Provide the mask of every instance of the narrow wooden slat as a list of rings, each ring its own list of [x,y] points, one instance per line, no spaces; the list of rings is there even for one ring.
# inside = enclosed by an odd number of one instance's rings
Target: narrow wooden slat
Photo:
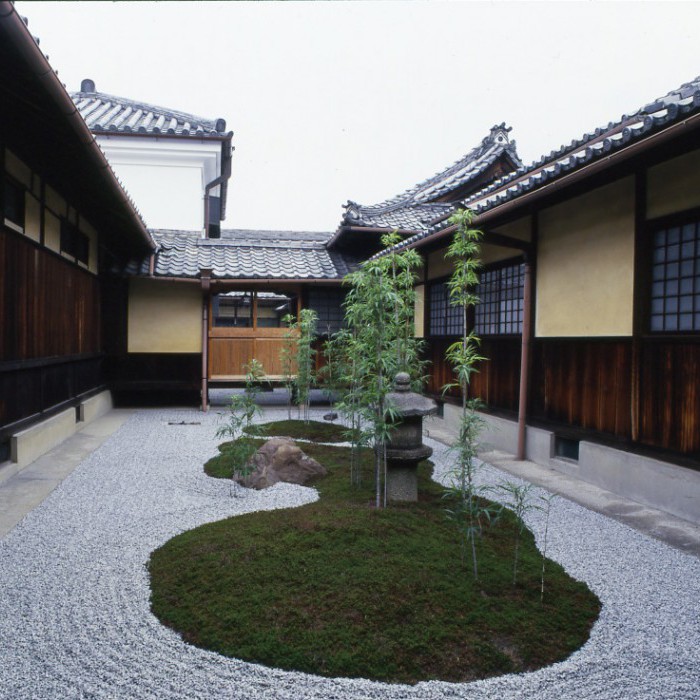
[[[2,231],[0,237],[2,244],[3,268],[0,297],[0,326],[3,330],[0,345],[0,360],[14,360],[94,352],[99,352],[99,315],[100,293],[96,277],[12,232]]]
[[[631,391],[629,365],[631,357],[631,340],[551,339],[538,338],[533,342],[532,407],[531,415],[536,418],[630,439],[630,409]]]

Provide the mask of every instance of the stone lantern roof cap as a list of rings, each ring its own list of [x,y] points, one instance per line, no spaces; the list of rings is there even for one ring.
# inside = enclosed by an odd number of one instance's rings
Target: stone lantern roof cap
[[[435,401],[418,393],[410,391],[410,376],[404,372],[400,372],[395,376],[394,385],[394,390],[388,394],[386,398],[387,402],[396,412],[401,418],[431,415],[437,413],[437,405]]]

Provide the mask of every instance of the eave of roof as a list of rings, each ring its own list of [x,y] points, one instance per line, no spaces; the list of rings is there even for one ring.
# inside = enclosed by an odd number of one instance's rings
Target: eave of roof
[[[37,39],[29,32],[26,22],[17,12],[12,3],[4,0],[0,4],[0,20],[3,48],[12,53],[13,61],[11,74],[17,82],[13,101],[26,104],[22,127],[33,133],[32,142],[35,153],[42,154],[44,140],[49,141],[52,155],[49,165],[66,162],[71,164],[70,171],[62,173],[65,186],[70,189],[74,179],[81,182],[69,193],[99,227],[113,234],[111,241],[115,246],[124,248],[124,240],[143,249],[154,249],[154,244],[138,211],[114,173],[87,126],[76,110],[65,88],[38,45]],[[32,96],[24,97],[19,90],[30,91]],[[46,128],[46,119],[55,121]]]
[[[475,223],[482,224],[494,216],[506,213],[506,208],[515,208],[575,181],[607,168],[627,156],[631,157],[640,149],[655,147],[662,138],[672,138],[675,128],[684,129],[690,126],[700,127],[700,76],[633,113],[597,129],[541,158],[526,168],[521,168],[462,200],[458,207],[471,209],[476,214]],[[421,232],[398,244],[395,248],[414,247],[438,240],[455,229],[444,219],[426,231]]]
[[[211,280],[340,281],[360,263],[356,258],[327,248],[328,233],[306,232],[233,230],[223,230],[221,239],[206,239],[198,232],[163,230],[153,230],[152,235],[158,244],[152,273],[157,278],[182,279],[197,279],[202,269],[212,270]],[[131,264],[128,274],[151,276],[150,260],[146,259]]]
[[[105,133],[163,135],[224,140],[232,136],[232,132],[227,132],[225,119],[210,119],[175,110],[96,91],[80,91],[70,94],[74,104],[93,133]]]

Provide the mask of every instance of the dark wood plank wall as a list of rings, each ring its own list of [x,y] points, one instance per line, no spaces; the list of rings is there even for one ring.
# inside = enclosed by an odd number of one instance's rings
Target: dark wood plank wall
[[[700,460],[700,341],[686,338],[671,339],[647,339],[642,346],[640,374],[640,442],[647,445],[670,449]]]
[[[45,249],[39,247],[17,234],[0,231],[0,258],[3,262],[0,284],[0,361],[100,352],[100,301],[98,280],[95,276]]]
[[[13,232],[0,229],[0,438],[2,438],[2,427],[45,412],[101,385],[99,284],[96,277]]]
[[[488,338],[481,341],[481,353],[487,360],[479,364],[477,373],[472,376],[470,394],[484,402],[488,407],[509,412],[517,412],[520,370],[520,338]],[[440,338],[428,339],[426,357],[430,363],[428,367],[429,377],[426,391],[433,395],[442,395],[443,388],[446,384],[454,382],[454,376],[451,368],[445,359],[445,353],[453,340]],[[457,387],[446,391],[446,396],[456,398],[461,394]]]
[[[450,340],[441,338],[430,338],[426,340],[426,348],[424,356],[428,363],[427,367],[428,377],[428,381],[426,387],[426,392],[435,396],[441,395],[444,385],[454,382],[454,377],[451,369],[445,358],[445,354],[451,342]],[[456,397],[460,394],[455,390],[449,390],[446,395]]]
[[[108,356],[105,360],[105,375],[111,387],[118,392],[133,391],[199,391],[201,387],[201,370],[202,361],[200,353],[131,353],[122,355]]]
[[[480,363],[477,374],[473,375],[471,386],[471,393],[485,403],[487,407],[496,407],[501,410],[509,412],[518,412],[520,371],[521,342],[519,337],[515,338],[483,338],[481,344],[481,353],[487,360]]]
[[[534,339],[532,345],[531,386],[528,419],[560,426],[564,430],[580,430],[590,435],[597,433],[620,442],[668,450],[695,459],[700,459],[700,340],[689,338],[647,338],[641,339],[639,406],[635,406],[636,399],[633,390],[633,338],[603,339]],[[482,363],[472,382],[471,393],[484,401],[490,409],[511,414],[517,412],[520,353],[520,340],[500,338],[482,341],[483,353],[490,361]],[[451,380],[451,369],[443,357],[450,341],[432,338],[428,343],[428,358],[431,362],[427,392],[439,396],[443,386]],[[639,436],[633,439],[634,415],[639,415]],[[457,398],[460,392],[453,390],[446,395]]]
[[[533,341],[533,360],[531,370],[531,398],[529,414],[532,418],[558,422],[627,439],[631,439],[631,365],[632,339],[610,340],[572,339],[538,339]]]

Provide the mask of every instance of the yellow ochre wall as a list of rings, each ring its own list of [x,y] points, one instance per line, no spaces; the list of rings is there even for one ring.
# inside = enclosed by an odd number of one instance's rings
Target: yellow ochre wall
[[[521,251],[511,248],[500,246],[492,245],[488,243],[488,232],[485,234],[481,252],[481,260],[483,265],[487,265],[509,259],[520,255]],[[520,240],[527,241],[531,241],[531,221],[529,216],[527,216],[492,230],[492,232]]]
[[[634,178],[628,177],[540,212],[536,284],[536,335],[540,337],[625,336],[632,335],[633,311],[634,257]]]
[[[519,256],[521,252],[515,249],[496,245],[488,243],[488,231],[484,237],[481,247],[480,258],[483,265],[487,265]],[[453,263],[444,257],[449,241],[444,248],[433,252],[428,255],[428,281],[453,274]],[[526,241],[531,241],[531,226],[530,217],[526,216],[513,222],[494,229],[493,232]]]
[[[128,353],[182,353],[202,351],[201,335],[202,293],[200,287],[195,284],[167,282],[148,279],[132,279],[130,282],[128,316]]]
[[[446,276],[451,275],[454,269],[451,261],[445,259],[444,254],[446,251],[449,244],[448,242],[445,247],[445,248],[429,253],[427,257],[427,279],[430,280]]]
[[[653,218],[700,206],[700,150],[695,150],[664,162],[649,169],[647,175],[647,218]]]
[[[39,242],[41,237],[41,204],[39,200],[28,193],[25,196],[25,234],[35,241]]]
[[[424,319],[425,297],[425,285],[422,284],[415,287],[414,316],[414,329],[415,337],[420,338],[424,338]]]

